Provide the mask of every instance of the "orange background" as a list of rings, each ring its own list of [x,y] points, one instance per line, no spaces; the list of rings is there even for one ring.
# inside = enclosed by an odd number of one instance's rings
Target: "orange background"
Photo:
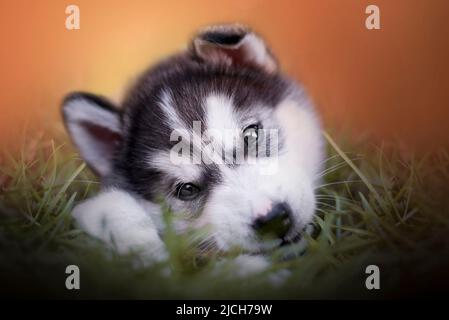
[[[315,99],[327,125],[334,128],[349,127],[356,135],[367,132],[375,136],[389,139],[399,137],[410,145],[427,146],[449,142],[449,1],[443,0],[306,0],[302,1],[256,0],[141,1],[93,0],[60,1],[50,0],[31,1],[19,0],[9,1],[0,0],[0,109],[0,140],[3,144],[14,139],[26,124],[30,128],[47,128],[60,125],[59,104],[64,93],[75,90],[87,90],[119,99],[128,82],[148,65],[169,54],[184,47],[194,31],[203,25],[220,22],[240,22],[248,24],[264,35],[279,59],[284,70],[305,84]],[[81,29],[72,31],[65,30],[65,7],[73,3],[81,8]],[[365,9],[368,4],[377,4],[381,11],[381,30],[366,30],[365,25]]]

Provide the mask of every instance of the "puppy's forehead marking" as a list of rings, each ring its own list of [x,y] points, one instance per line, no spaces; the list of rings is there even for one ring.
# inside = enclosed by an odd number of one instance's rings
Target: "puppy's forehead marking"
[[[241,125],[236,114],[232,99],[224,95],[216,94],[212,94],[205,99],[206,121],[208,136],[221,144],[219,147],[225,150],[230,150],[234,147],[235,141],[241,129]]]
[[[235,116],[233,103],[231,98],[224,96],[226,95],[213,94],[208,96],[205,100],[207,115],[207,127],[210,128],[219,130],[228,129],[233,129],[238,128],[238,122]]]

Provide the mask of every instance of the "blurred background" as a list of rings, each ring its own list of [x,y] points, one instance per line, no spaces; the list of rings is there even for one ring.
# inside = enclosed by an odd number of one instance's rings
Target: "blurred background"
[[[200,26],[220,22],[241,22],[249,25],[264,36],[278,57],[284,71],[304,83],[315,100],[327,127],[349,129],[354,138],[367,133],[374,138],[389,141],[400,139],[406,146],[427,149],[449,143],[449,1],[445,0],[302,0],[226,0],[158,1],[78,0],[74,1],[50,0],[31,1],[21,0],[10,1],[0,0],[0,142],[2,146],[15,142],[26,126],[29,131],[61,128],[59,105],[63,95],[74,90],[84,90],[106,95],[119,102],[124,89],[144,68],[169,54],[185,47],[189,38]],[[366,30],[365,25],[365,7],[370,4],[379,5],[381,16],[381,30]],[[65,28],[65,7],[74,3],[80,7],[81,29],[69,31]]]

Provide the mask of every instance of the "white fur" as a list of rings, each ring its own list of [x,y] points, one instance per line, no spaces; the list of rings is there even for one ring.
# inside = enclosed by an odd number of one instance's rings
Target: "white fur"
[[[262,256],[248,255],[241,255],[233,260],[235,272],[238,277],[246,277],[254,274],[263,272],[268,269],[270,265],[269,261]]]
[[[271,271],[269,270],[271,265],[269,261],[265,257],[261,255],[254,255],[242,254],[231,260],[223,260],[218,263],[217,268],[213,271],[217,271],[226,266],[232,269],[231,276],[235,278],[245,278],[261,274],[262,273],[267,273],[267,279],[270,284],[274,286],[279,286],[285,283],[285,282],[289,277],[291,273],[287,270],[283,269],[284,270]]]
[[[289,98],[281,102],[277,108],[274,116],[279,123],[284,137],[284,151],[275,157],[257,159],[256,164],[246,164],[231,168],[221,165],[222,182],[215,187],[206,204],[203,212],[196,224],[201,225],[211,225],[216,242],[220,248],[226,250],[235,245],[253,251],[263,250],[278,244],[278,242],[266,243],[259,241],[250,226],[256,217],[267,213],[271,203],[282,202],[288,203],[292,210],[296,230],[299,232],[312,218],[315,208],[314,190],[316,177],[320,171],[319,165],[322,159],[322,147],[320,127],[314,114],[307,101],[300,105],[294,100]],[[261,174],[260,166],[266,166],[272,164],[277,170],[270,175]],[[296,234],[287,235],[293,238]]]
[[[158,105],[166,115],[161,121],[167,121],[166,125],[176,130],[172,141],[177,141],[177,135],[187,140],[188,151],[193,142],[194,164],[186,162],[175,163],[171,157],[173,152],[164,151],[154,154],[146,160],[150,168],[159,170],[181,182],[195,182],[201,179],[203,160],[217,160],[206,146],[213,140],[213,148],[227,153],[233,150],[236,142],[242,140],[242,130],[256,121],[281,130],[283,147],[280,153],[270,151],[270,157],[247,158],[246,163],[231,167],[224,164],[219,165],[221,180],[211,191],[199,217],[188,216],[176,229],[181,230],[187,225],[195,227],[209,226],[211,231],[210,237],[220,250],[228,250],[235,246],[254,252],[258,252],[278,246],[281,240],[265,242],[257,237],[252,227],[255,219],[267,214],[276,203],[286,202],[292,210],[294,229],[286,238],[293,238],[311,221],[315,208],[314,190],[317,184],[323,158],[323,145],[320,126],[309,100],[298,91],[282,101],[274,108],[262,105],[254,105],[243,113],[237,111],[231,98],[218,94],[212,94],[199,106],[206,114],[207,130],[205,136],[200,136],[201,131],[194,132],[182,121],[174,104],[172,94],[168,88],[161,95]],[[167,253],[159,234],[164,228],[160,206],[120,190],[107,189],[96,196],[79,204],[74,210],[73,215],[78,225],[89,234],[102,241],[122,254],[137,251],[147,263],[167,259]],[[117,133],[121,133],[121,125],[118,116],[81,98],[69,102],[65,107],[70,132],[86,161],[94,165],[101,176],[105,176],[111,171],[110,162],[104,157],[105,145],[97,140],[81,125],[86,122],[101,126]],[[230,63],[237,55],[241,61],[256,65],[268,72],[277,70],[277,64],[262,39],[249,31],[239,43],[232,45],[217,45],[198,38],[193,42],[198,55],[208,60]],[[262,256],[243,255],[233,260],[236,276],[242,277],[267,271],[270,263]],[[166,202],[177,212],[196,213],[197,204],[185,202],[166,193]],[[281,283],[289,276],[284,272],[270,275],[273,283]],[[230,27],[214,27],[225,31]]]
[[[242,47],[245,51],[246,55],[245,59],[261,66],[268,72],[272,72],[277,69],[277,65],[275,61],[268,51],[265,44],[263,40],[254,34],[252,33],[246,35],[242,41]]]
[[[278,105],[273,115],[282,131],[284,147],[282,152],[276,156],[259,158],[255,163],[247,163],[231,168],[224,165],[219,166],[222,179],[209,196],[202,213],[193,223],[196,227],[211,226],[211,235],[219,248],[225,250],[238,246],[251,251],[265,250],[278,245],[281,241],[264,242],[257,238],[251,226],[255,219],[267,213],[274,203],[287,202],[292,210],[295,232],[288,234],[286,238],[293,238],[312,218],[315,207],[314,190],[322,161],[322,140],[319,124],[307,100],[301,104],[295,99],[287,98]],[[160,221],[155,223],[148,213],[150,211],[158,212],[158,207],[146,201],[140,203],[129,195],[115,190],[110,190],[79,205],[75,210],[74,214],[81,227],[94,236],[112,245],[112,235],[120,252],[126,252],[147,243],[155,243],[156,254],[150,253],[146,250],[146,255],[160,256],[163,245],[157,234],[157,229],[163,230]],[[233,112],[235,112],[230,100],[214,96],[207,99],[208,124],[223,131],[229,126],[235,128],[239,125]],[[150,166],[169,174],[183,182],[196,181],[202,173],[196,165],[176,165],[171,163],[168,152],[161,152],[148,160]],[[185,203],[169,196],[168,200],[174,210],[183,211]],[[269,175],[261,174],[260,166],[275,165],[276,171]]]
[[[196,181],[200,178],[201,174],[201,168],[196,164],[191,162],[190,158],[185,155],[180,159],[178,157],[179,162],[172,161],[171,156],[170,158],[171,152],[169,151],[161,151],[157,153],[153,153],[147,162],[150,168],[153,168],[161,171],[173,177],[181,182],[190,181]]]
[[[159,106],[163,111],[166,115],[166,119],[170,120],[169,121],[168,125],[169,127],[179,129],[179,130],[186,129],[176,110],[173,105],[172,97],[170,91],[167,89],[162,92],[161,97],[159,102]]]
[[[312,108],[310,101],[306,100],[302,100],[300,105],[296,100],[287,98],[279,104],[275,115],[279,121],[284,134],[287,153],[285,164],[292,168],[302,168],[303,173],[308,175],[310,181],[317,182],[316,180],[321,170],[322,161],[324,157],[324,146],[320,123]]]
[[[105,109],[99,107],[86,99],[78,98],[68,102],[64,107],[67,112],[66,113],[69,122],[73,123],[88,122],[86,123],[92,122],[95,118],[95,124],[103,127],[115,132],[120,133],[121,129],[120,126],[120,122],[117,116],[109,111]]]
[[[121,130],[120,122],[118,116],[112,112],[99,107],[86,99],[78,98],[67,103],[64,107],[67,119],[68,129],[76,144],[79,149],[81,154],[86,161],[92,165],[99,174],[104,175],[108,174],[111,168],[109,161],[105,161],[105,156],[104,143],[98,141],[88,132],[83,124],[87,122],[119,134]]]
[[[233,149],[235,139],[241,129],[234,110],[234,107],[230,99],[222,95],[210,95],[206,100],[205,105],[206,103],[207,121],[207,139],[213,139],[215,142],[215,147],[219,150],[229,151]]]
[[[157,228],[148,211],[150,210],[156,213],[160,213],[160,209],[155,204],[152,209],[147,205],[145,209],[128,193],[119,190],[111,189],[102,192],[96,196],[83,202],[75,207],[73,212],[73,216],[79,226],[90,235],[102,241],[122,254],[133,252],[138,252],[146,263],[150,263],[163,260],[167,256],[164,245],[158,234]]]

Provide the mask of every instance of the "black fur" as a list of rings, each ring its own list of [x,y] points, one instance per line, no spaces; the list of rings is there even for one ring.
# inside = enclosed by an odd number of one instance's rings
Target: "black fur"
[[[238,33],[226,33],[220,32],[214,31],[216,32],[208,32],[202,35],[202,39],[211,43],[219,44],[224,45],[233,45],[237,44],[241,41],[244,36],[244,34]]]
[[[143,74],[127,95],[123,102],[124,122],[124,134],[123,143],[116,153],[113,172],[122,178],[111,181],[119,181],[135,192],[152,200],[158,192],[165,193],[169,191],[164,189],[163,174],[150,168],[145,160],[151,157],[151,152],[159,150],[169,150],[172,146],[169,137],[173,128],[169,127],[165,114],[158,105],[164,90],[169,90],[180,117],[187,127],[192,126],[193,121],[200,121],[202,125],[202,131],[206,129],[205,115],[201,105],[206,97],[213,93],[220,93],[232,98],[237,108],[244,110],[251,108],[258,104],[274,107],[288,93],[289,83],[277,74],[269,74],[249,66],[245,68],[204,63],[197,61],[188,54],[184,54],[169,58]],[[204,190],[209,190],[221,180],[218,168],[213,166],[204,166],[204,176],[208,178],[202,180]]]
[[[103,185],[113,185],[138,194],[150,200],[154,200],[160,195],[166,195],[173,192],[173,182],[161,172],[149,167],[148,162],[152,153],[163,150],[168,150],[174,145],[170,140],[171,128],[164,112],[159,105],[163,92],[168,91],[179,116],[187,127],[191,127],[194,121],[201,121],[202,131],[206,130],[205,114],[202,105],[206,97],[212,94],[220,94],[231,98],[236,108],[245,113],[249,112],[257,116],[257,106],[275,107],[290,91],[290,82],[278,73],[267,73],[261,68],[249,65],[233,65],[208,62],[197,58],[192,50],[169,58],[143,73],[125,97],[120,109],[116,108],[104,98],[84,93],[75,93],[67,97],[65,101],[80,98],[89,99],[102,108],[119,113],[123,130],[120,143],[116,144],[113,159],[113,168],[110,175],[102,178]],[[221,180],[219,168],[215,165],[203,165],[203,174],[198,183],[202,189],[201,202],[205,200],[209,192]],[[219,35],[215,33],[203,35],[208,41],[229,44],[240,41],[243,35],[237,34]]]

